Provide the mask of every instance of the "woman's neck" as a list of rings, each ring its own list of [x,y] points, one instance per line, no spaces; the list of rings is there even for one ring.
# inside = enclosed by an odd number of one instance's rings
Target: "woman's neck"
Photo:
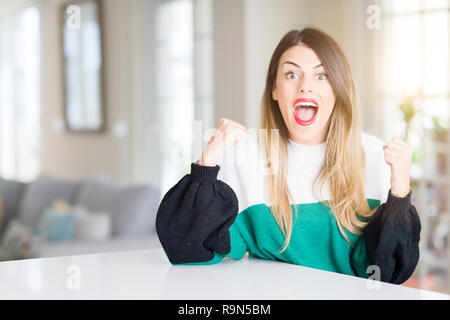
[[[310,146],[314,146],[323,144],[326,140],[326,138],[324,137],[320,137],[309,139],[304,139],[297,137],[290,136],[289,140],[290,139],[293,142],[301,145]]]

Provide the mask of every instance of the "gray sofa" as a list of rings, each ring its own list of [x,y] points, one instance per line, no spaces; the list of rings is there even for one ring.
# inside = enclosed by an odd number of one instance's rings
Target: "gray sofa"
[[[62,242],[46,242],[40,243],[38,257],[85,254],[90,253],[152,248],[160,246],[156,233],[155,226],[156,213],[160,202],[160,191],[151,185],[129,186],[122,185],[106,177],[95,177],[86,181],[76,181],[64,179],[58,179],[44,174],[31,183],[24,183],[0,178],[0,195],[3,200],[3,221],[0,231],[0,251],[2,239],[9,224],[18,222],[28,228],[32,228],[37,225],[45,209],[50,207],[55,200],[59,199],[69,204],[82,207],[92,212],[107,212],[111,219],[111,237],[104,241],[81,241],[76,239]]]

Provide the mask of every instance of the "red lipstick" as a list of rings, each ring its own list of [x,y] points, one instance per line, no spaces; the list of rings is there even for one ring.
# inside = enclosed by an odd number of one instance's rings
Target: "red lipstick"
[[[316,119],[318,114],[319,105],[316,100],[307,98],[302,98],[295,100],[295,101],[293,105],[293,114],[295,119],[298,124],[304,126],[308,126],[312,124]],[[316,108],[314,116],[310,119],[306,121],[301,119],[297,114],[296,112],[296,108],[299,107],[300,103],[301,104],[306,107],[307,106]]]

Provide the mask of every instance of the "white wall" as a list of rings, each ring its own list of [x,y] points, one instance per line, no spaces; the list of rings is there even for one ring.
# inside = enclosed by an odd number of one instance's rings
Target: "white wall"
[[[245,60],[245,43],[246,39],[245,30],[245,1],[239,0],[215,0],[213,3],[214,7],[213,11],[214,45],[214,96],[215,112],[214,117],[215,126],[221,117],[225,117],[241,123],[245,123],[245,101],[246,97]]]

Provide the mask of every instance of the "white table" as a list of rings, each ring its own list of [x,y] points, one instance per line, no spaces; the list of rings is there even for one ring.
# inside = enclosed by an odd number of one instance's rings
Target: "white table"
[[[404,299],[450,299],[448,295],[379,282],[379,289],[373,288],[366,279],[313,269],[290,264],[245,257],[239,261],[225,260],[215,265],[187,266],[172,266],[168,261],[162,249],[154,249],[60,257],[0,262],[0,299],[225,299]]]

